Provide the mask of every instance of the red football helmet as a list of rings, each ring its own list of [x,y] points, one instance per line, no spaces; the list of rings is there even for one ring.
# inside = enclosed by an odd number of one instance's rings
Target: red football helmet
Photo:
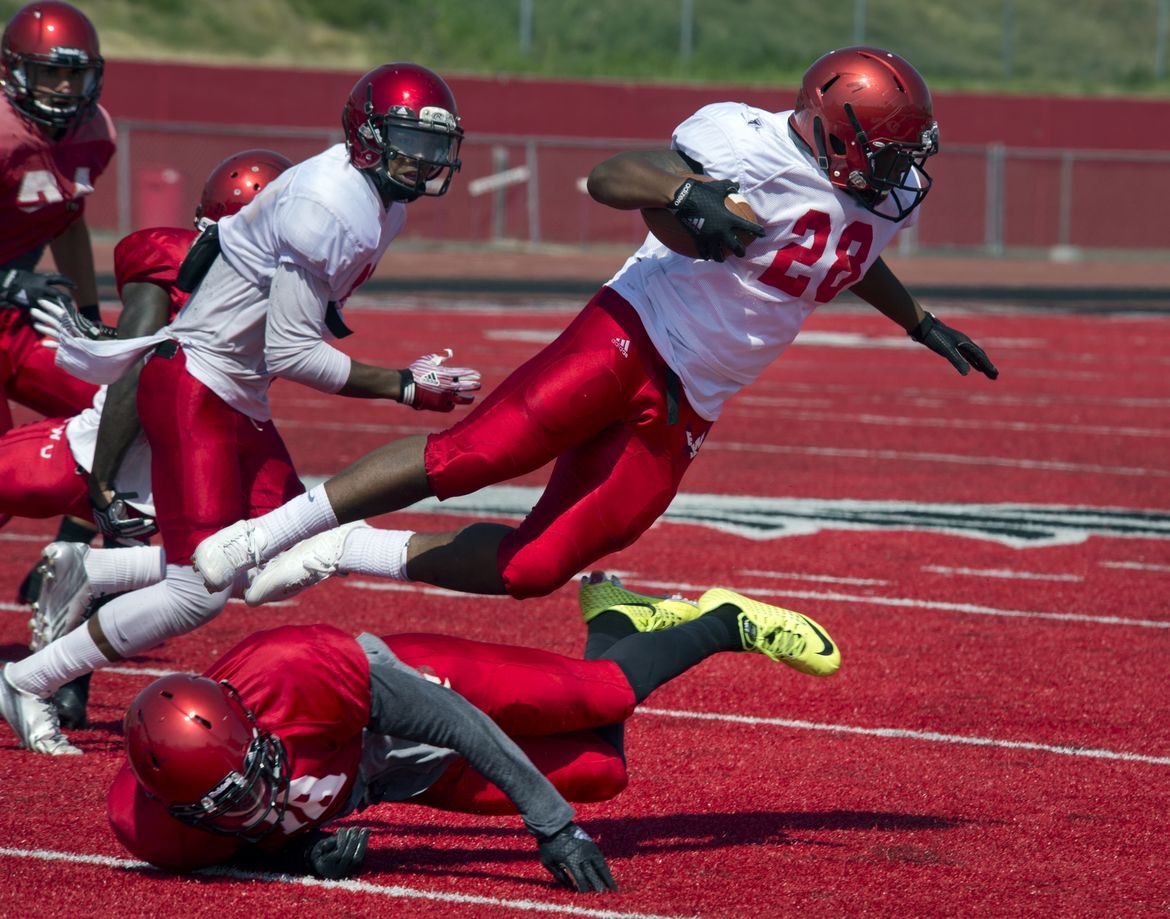
[[[242,151],[226,158],[213,169],[204,185],[201,200],[195,211],[195,222],[197,227],[201,226],[203,220],[216,222],[222,218],[236,213],[253,200],[263,188],[293,164],[288,158],[274,151],[260,148]]]
[[[907,61],[893,53],[870,47],[853,47],[827,53],[807,68],[789,125],[815,155],[832,184],[850,193],[874,214],[895,221],[903,219],[920,204],[933,182],[923,168],[926,158],[938,152],[938,128],[932,114],[932,97],[921,75]]]
[[[65,129],[93,115],[101,91],[104,62],[100,54],[97,32],[88,18],[72,5],[57,0],[29,3],[16,12],[7,24],[2,38],[3,75],[0,84],[16,109],[31,120],[50,128]]]
[[[282,819],[289,797],[289,779],[284,747],[276,736],[260,731],[253,716],[230,685],[192,674],[174,674],[158,679],[141,691],[131,704],[124,721],[124,733],[129,762],[139,782],[146,791],[166,805],[173,817],[202,829],[255,842],[276,827]]]
[[[454,173],[460,168],[459,152],[463,135],[453,94],[444,80],[430,69],[412,63],[392,63],[375,68],[359,79],[352,89],[342,113],[342,124],[351,163],[357,168],[371,173],[381,189],[394,199],[410,201],[422,195],[438,196],[446,193]]]

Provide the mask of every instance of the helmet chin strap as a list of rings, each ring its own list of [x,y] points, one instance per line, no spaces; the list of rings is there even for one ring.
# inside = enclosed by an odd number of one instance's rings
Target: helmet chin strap
[[[396,201],[409,203],[415,200],[420,196],[419,192],[409,189],[390,178],[385,161],[381,166],[365,170],[379,194],[385,207]]]

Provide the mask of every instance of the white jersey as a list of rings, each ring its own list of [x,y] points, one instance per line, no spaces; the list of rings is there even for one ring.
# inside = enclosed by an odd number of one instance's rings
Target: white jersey
[[[344,145],[339,144],[283,172],[241,211],[218,222],[222,257],[163,334],[182,343],[189,373],[238,410],[262,422],[271,417],[266,394],[273,375],[272,354],[318,349],[311,377],[297,380],[332,393],[341,388],[348,377],[350,358],[322,342],[331,336],[324,325],[327,302],[341,306],[352,291],[371,275],[383,253],[405,224],[405,205],[397,201],[386,208],[369,179],[350,164]],[[285,265],[297,267],[310,282],[312,295],[295,304],[278,304],[268,296],[274,277]]]
[[[134,498],[127,498],[126,502],[149,517],[155,515],[151,485],[151,458],[150,449],[143,433],[139,431],[124,455],[113,484],[116,492],[135,494]],[[99,425],[108,387],[102,386],[98,390],[90,407],[68,420],[65,433],[74,461],[87,473],[92,471],[93,462]]]
[[[789,112],[775,113],[738,103],[716,103],[701,109],[675,129],[672,146],[702,164],[708,176],[735,181],[767,232],[749,245],[744,259],[731,256],[723,263],[692,259],[672,252],[651,235],[608,283],[634,306],[660,355],[681,380],[695,412],[709,421],[717,420],[724,402],[742,387],[752,382],[795,338],[804,320],[817,307],[862,278],[897,231],[915,222],[917,210],[899,224],[872,214],[847,194],[834,188],[814,159],[791,138],[788,127]]]

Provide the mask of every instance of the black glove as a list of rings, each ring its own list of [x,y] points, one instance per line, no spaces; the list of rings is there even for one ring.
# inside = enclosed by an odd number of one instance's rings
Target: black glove
[[[129,540],[134,541],[145,540],[159,531],[154,518],[134,515],[125,499],[138,497],[137,493],[129,493],[115,493],[114,499],[107,501],[104,495],[96,497],[91,493],[89,497],[94,523],[105,538],[119,541]]]
[[[581,892],[617,891],[617,885],[600,850],[588,834],[571,821],[558,832],[548,837],[538,837],[538,849],[541,862],[562,886]]]
[[[927,311],[924,319],[913,329],[907,333],[912,339],[946,358],[965,377],[972,366],[992,380],[998,378],[998,371],[981,348],[962,332],[946,325]]]
[[[10,308],[28,308],[34,305],[38,299],[48,299],[58,302],[72,301],[70,295],[60,288],[75,288],[75,284],[66,276],[55,273],[47,273],[43,274],[19,269],[11,269],[0,273],[0,304]]]
[[[319,878],[337,880],[353,876],[360,871],[367,851],[369,831],[368,827],[342,827],[331,833],[314,830],[289,845],[289,852],[305,871]]]
[[[725,197],[740,190],[738,184],[727,180],[705,182],[695,179],[687,179],[675,190],[672,202],[668,209],[680,217],[695,236],[700,258],[722,262],[725,258],[725,249],[742,258],[745,253],[745,245],[739,240],[738,232],[747,232],[758,238],[764,235],[763,228],[738,216],[726,207]]]

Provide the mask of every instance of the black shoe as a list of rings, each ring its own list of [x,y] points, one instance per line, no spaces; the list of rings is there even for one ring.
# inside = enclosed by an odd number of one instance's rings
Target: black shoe
[[[87,727],[87,706],[92,672],[77,678],[59,688],[53,697],[58,713],[60,725],[63,730],[77,730]]]
[[[18,603],[33,605],[39,598],[42,581],[42,572],[39,558],[38,563],[28,572],[19,586],[16,599]]]

